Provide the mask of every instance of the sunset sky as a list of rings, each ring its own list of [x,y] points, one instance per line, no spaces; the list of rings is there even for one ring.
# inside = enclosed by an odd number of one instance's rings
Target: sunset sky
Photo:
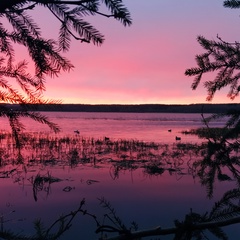
[[[148,103],[181,104],[201,103],[206,102],[206,90],[201,86],[195,91],[191,90],[191,84],[193,79],[184,75],[185,69],[196,66],[194,58],[196,54],[204,52],[196,41],[197,35],[202,35],[209,39],[216,39],[217,34],[226,41],[232,42],[240,40],[240,11],[223,8],[223,1],[217,0],[203,0],[199,1],[189,0],[124,0],[125,5],[131,13],[133,21],[132,26],[126,27],[113,19],[106,19],[102,17],[98,17],[92,20],[93,25],[105,35],[105,43],[99,47],[92,44],[82,43],[73,40],[70,51],[64,55],[75,65],[75,69],[69,73],[63,73],[56,79],[47,79],[46,85],[47,89],[45,96],[52,99],[62,99],[64,103],[105,104],[135,104]],[[35,14],[36,21],[41,20],[45,29],[44,32],[46,37],[57,38],[58,26],[52,16],[47,14],[46,10]],[[227,90],[217,94],[212,102],[217,103],[232,102],[227,96]]]

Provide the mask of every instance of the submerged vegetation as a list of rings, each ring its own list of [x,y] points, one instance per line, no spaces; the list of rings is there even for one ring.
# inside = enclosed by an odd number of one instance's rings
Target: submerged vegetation
[[[24,159],[22,163],[38,163],[47,164],[51,163],[53,164],[60,161],[73,166],[78,163],[87,163],[96,164],[104,161],[111,162],[116,162],[114,161],[122,162],[135,160],[138,161],[150,161],[164,160],[168,157],[168,145],[151,142],[146,142],[137,140],[115,139],[103,138],[99,139],[82,137],[83,136],[64,136],[60,137],[56,135],[49,135],[42,133],[28,133],[20,135],[22,136],[21,154]],[[18,152],[16,150],[14,140],[11,133],[2,132],[0,135],[1,165],[5,165],[7,163],[17,163],[15,160],[17,157]],[[178,143],[174,147],[176,150],[171,153],[175,157],[182,154],[177,150]],[[183,145],[179,144],[182,148],[181,151],[183,151]]]
[[[96,233],[100,234],[100,239],[135,239],[139,237],[174,234],[175,239],[205,239],[206,232],[210,232],[219,239],[228,239],[221,227],[240,222],[239,194],[240,182],[240,160],[237,148],[233,147],[236,142],[225,144],[220,137],[224,132],[213,129],[205,129],[191,130],[191,134],[196,134],[207,139],[200,144],[178,142],[167,144],[140,141],[135,139],[112,139],[108,137],[96,138],[83,137],[79,134],[62,136],[39,133],[27,133],[21,134],[20,159],[18,150],[15,146],[15,139],[11,132],[0,132],[0,178],[12,178],[14,183],[21,184],[28,173],[27,182],[32,185],[33,200],[37,202],[41,192],[47,196],[51,195],[51,184],[60,184],[63,180],[55,174],[48,171],[49,167],[66,166],[73,169],[81,167],[88,168],[108,168],[110,177],[114,180],[121,178],[121,172],[141,170],[144,176],[160,177],[166,174],[173,176],[178,180],[189,174],[206,188],[207,196],[212,199],[214,193],[213,190],[217,182],[234,182],[236,188],[229,190],[213,207],[210,211],[201,214],[190,210],[183,220],[175,220],[173,228],[156,228],[143,231],[138,229],[137,223],[133,222],[128,228],[120,219],[115,210],[105,198],[98,199],[107,212],[101,222],[97,216],[87,209],[83,209],[85,205],[84,200],[78,209],[57,219],[49,228],[43,226],[39,220],[35,222],[36,235],[32,236],[17,235],[5,229],[5,217],[0,218],[2,228],[0,235],[2,239],[57,239],[70,229],[72,222],[79,213],[92,218],[96,225]],[[99,183],[98,179],[88,179],[85,184],[90,185]],[[67,193],[75,189],[68,185],[61,189]],[[50,234],[53,228],[58,230]],[[45,173],[38,171],[45,168]]]

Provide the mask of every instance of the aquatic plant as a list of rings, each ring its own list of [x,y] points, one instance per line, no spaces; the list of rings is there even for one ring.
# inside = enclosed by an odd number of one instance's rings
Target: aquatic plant
[[[121,171],[134,171],[141,168],[144,174],[150,176],[160,176],[168,173],[175,176],[179,179],[186,174],[190,174],[199,179],[204,186],[206,186],[208,196],[212,196],[215,181],[231,181],[236,180],[239,185],[239,162],[238,151],[231,149],[232,145],[222,145],[217,142],[206,142],[201,144],[181,143],[166,144],[150,143],[136,140],[112,139],[99,138],[97,139],[80,136],[53,136],[42,133],[27,133],[23,135],[24,145],[22,149],[23,162],[21,163],[15,160],[17,156],[12,146],[12,136],[4,133],[0,141],[2,150],[1,159],[2,168],[10,167],[0,172],[0,177],[5,178],[13,178],[14,182],[21,183],[21,172],[27,172],[27,167],[44,167],[57,165],[75,167],[82,165],[91,167],[105,164],[109,169],[109,173],[113,180],[120,177]],[[94,214],[90,214],[87,210],[79,211],[93,218],[97,225],[97,232],[103,237],[110,232],[118,234],[115,239],[133,239],[137,237],[164,235],[173,234],[176,239],[188,239],[195,238],[200,240],[207,230],[224,240],[225,235],[220,228],[234,222],[239,222],[239,209],[236,201],[240,200],[239,193],[236,189],[231,192],[226,193],[222,199],[216,203],[210,213],[200,214],[190,211],[182,221],[176,220],[174,227],[167,229],[156,228],[144,231],[137,231],[137,224],[133,222],[131,226],[127,227],[118,217],[114,209],[104,198],[99,200],[103,207],[109,211],[104,216],[103,223],[101,223]],[[52,183],[62,181],[48,173],[44,174],[38,174],[27,179],[32,183],[34,200],[38,201],[38,195],[42,190],[48,196],[51,192],[51,187]],[[44,237],[59,236],[59,233],[49,234],[53,229],[46,231],[41,222],[36,222],[37,236]],[[90,185],[99,181],[88,179],[85,184]],[[2,230],[2,237],[11,236],[18,237],[12,233],[8,232],[4,235]],[[74,188],[67,186],[62,191],[70,191]],[[18,171],[19,166],[23,166],[23,171]],[[227,167],[231,172],[223,172]],[[19,236],[19,239],[26,239],[25,236]],[[60,220],[57,223],[62,224]],[[217,221],[217,225],[213,224]]]
[[[161,165],[154,164],[150,164],[145,166],[145,171],[143,171],[149,175],[159,175],[163,174],[165,170]]]
[[[27,180],[31,183],[33,188],[33,192],[34,200],[37,201],[38,199],[37,195],[38,195],[39,192],[44,190],[44,191],[47,195],[47,197],[50,193],[50,188],[52,183],[59,182],[61,181],[61,179],[54,177],[51,176],[49,172],[46,173],[48,174],[41,175],[38,173],[34,178],[33,176]]]
[[[238,134],[236,131],[232,132],[234,129],[230,128],[219,128],[201,127],[203,128],[192,129],[187,131],[183,131],[180,133],[185,134],[197,135],[199,138],[204,139],[211,139],[218,140],[222,138],[223,136],[227,136],[227,135],[231,133],[231,136],[229,135],[229,139],[237,139],[235,138],[239,135]]]
[[[188,172],[183,173],[182,169],[186,168],[197,169],[201,172],[197,163],[202,161],[201,155],[206,157],[207,145],[201,145],[186,143],[182,143],[164,144],[140,141],[135,139],[130,140],[120,139],[113,139],[109,138],[106,142],[105,138],[91,138],[80,136],[71,135],[63,136],[54,135],[43,133],[26,133],[21,135],[24,142],[21,152],[22,161],[18,161],[18,156],[12,144],[12,136],[4,132],[0,142],[2,147],[0,153],[1,165],[6,166],[11,164],[15,165],[22,164],[26,167],[35,166],[44,166],[65,165],[74,168],[80,165],[91,166],[97,166],[103,163],[111,164],[109,173],[113,179],[119,178],[119,172],[127,170],[133,171],[142,167],[144,174],[153,174],[157,166],[160,166],[162,172],[167,171],[171,174],[173,173],[181,177]]]

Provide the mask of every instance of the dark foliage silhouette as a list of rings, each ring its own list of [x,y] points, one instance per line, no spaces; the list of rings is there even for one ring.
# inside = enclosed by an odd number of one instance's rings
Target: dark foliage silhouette
[[[100,45],[104,42],[104,37],[96,28],[83,19],[87,16],[94,16],[98,15],[109,18],[111,17],[119,21],[125,26],[131,25],[132,20],[128,11],[123,4],[121,0],[89,0],[73,1],[51,0],[32,0],[28,1],[22,0],[11,0],[7,1],[1,1],[0,8],[0,88],[0,103],[13,103],[18,104],[22,107],[20,110],[14,111],[7,105],[0,104],[0,116],[8,118],[16,141],[16,145],[20,148],[20,141],[18,136],[24,128],[20,121],[20,117],[27,117],[39,122],[46,124],[55,132],[59,132],[59,127],[55,124],[51,122],[44,116],[38,113],[31,111],[31,107],[50,103],[57,104],[61,101],[44,99],[43,94],[46,88],[45,82],[48,77],[57,77],[61,71],[70,71],[73,67],[70,61],[63,56],[62,53],[68,51],[70,47],[70,43],[72,38],[81,42],[92,43],[96,45]],[[41,8],[50,11],[53,17],[59,21],[59,35],[57,40],[49,39],[43,37],[40,29],[34,17],[34,13]],[[16,59],[16,45],[22,45],[27,51],[30,59],[35,67],[34,73],[30,74],[28,63],[25,59],[21,60]],[[107,14],[100,11],[101,6],[106,7]]]
[[[214,80],[208,80],[204,82],[204,86],[207,90],[208,94],[207,97],[207,101],[211,101],[213,98],[216,92],[221,90],[227,87],[229,88],[228,97],[233,100],[239,95],[240,87],[239,83],[240,75],[239,69],[240,57],[240,45],[237,41],[232,43],[224,41],[222,38],[217,35],[217,40],[209,40],[202,36],[198,36],[197,40],[202,47],[205,51],[203,54],[196,55],[196,59],[197,67],[190,68],[185,71],[186,76],[196,76],[192,84],[192,89],[195,90],[203,79],[206,74],[211,73],[216,73]],[[222,137],[222,143],[233,137],[236,139],[238,138],[240,129],[240,111],[232,109],[224,113],[214,115],[208,120],[225,117],[229,119],[226,124],[226,128],[230,128],[226,135]],[[232,0],[228,1],[224,1],[224,7],[236,9],[240,8],[239,1]],[[235,141],[235,147],[239,145],[239,141]]]

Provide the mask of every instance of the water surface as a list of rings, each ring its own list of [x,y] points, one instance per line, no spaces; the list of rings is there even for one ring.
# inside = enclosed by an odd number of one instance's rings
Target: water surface
[[[15,231],[30,234],[34,232],[33,223],[34,219],[41,218],[46,226],[50,225],[56,218],[77,208],[81,199],[86,198],[86,209],[101,219],[107,211],[99,205],[99,198],[104,197],[116,210],[117,214],[128,227],[133,220],[137,223],[140,229],[151,228],[158,226],[164,228],[173,227],[175,219],[183,220],[184,216],[192,209],[201,214],[211,209],[215,201],[219,200],[224,193],[235,186],[235,182],[216,183],[213,197],[209,199],[206,195],[206,187],[201,185],[199,179],[189,168],[187,163],[191,162],[193,158],[201,158],[201,156],[185,153],[181,155],[182,151],[173,150],[178,143],[189,143],[194,144],[203,141],[194,136],[181,134],[181,131],[185,131],[203,126],[200,114],[170,114],[156,113],[152,114],[120,113],[55,113],[46,112],[47,117],[61,126],[62,132],[58,135],[51,133],[46,127],[25,119],[26,131],[33,132],[39,132],[43,135],[58,139],[67,135],[73,142],[78,140],[80,145],[66,144],[66,148],[51,148],[53,157],[43,148],[38,149],[42,158],[37,159],[34,150],[30,155],[26,155],[25,163],[20,165],[7,163],[2,165],[0,169],[0,185],[2,194],[0,200],[0,211],[3,215],[3,229],[11,229]],[[74,222],[72,228],[60,239],[77,239],[76,236],[85,239],[99,239],[94,232],[96,226],[93,220],[87,216],[79,216]],[[113,148],[111,144],[129,144],[132,140],[139,148],[135,153],[131,150],[111,152]],[[60,180],[52,183],[44,182],[36,187],[33,183],[37,176],[46,177],[50,176]],[[157,150],[152,147],[140,149],[140,141],[149,142],[155,142],[159,144]],[[165,170],[161,172],[152,172],[146,166],[150,163],[157,164]],[[230,239],[234,239],[240,232],[239,228],[230,228]],[[96,142],[90,147],[85,145],[87,141],[92,142],[91,138],[102,144],[100,149]],[[170,145],[171,154],[165,156],[166,144]],[[215,121],[212,126],[222,126],[225,122]],[[74,159],[73,150],[80,151],[78,158]],[[54,154],[59,151],[67,151],[66,155],[58,153],[59,159]],[[137,157],[137,153],[144,153],[140,151],[146,151],[145,157]],[[3,120],[0,128],[5,129],[7,124]],[[175,136],[181,136],[181,141],[176,141]],[[75,134],[73,130],[79,130],[81,134]],[[135,159],[135,163],[130,162],[131,157]],[[105,142],[105,137],[109,137],[109,142]],[[172,239],[171,235],[162,239]]]

